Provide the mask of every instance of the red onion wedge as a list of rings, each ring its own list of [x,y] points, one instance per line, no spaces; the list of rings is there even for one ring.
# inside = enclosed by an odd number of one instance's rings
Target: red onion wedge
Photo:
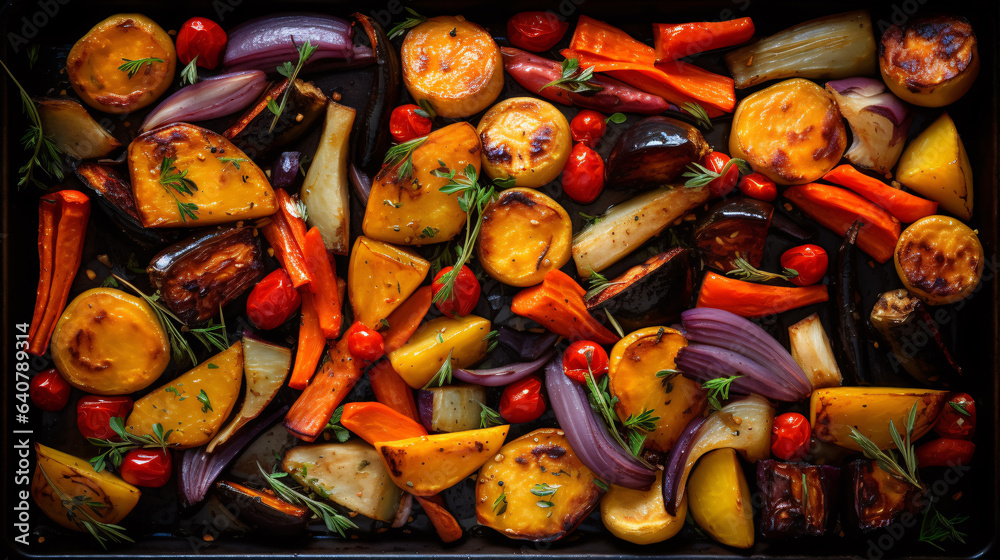
[[[674,516],[684,495],[687,480],[691,470],[700,457],[712,450],[723,448],[734,448],[750,462],[755,463],[770,456],[771,431],[774,419],[774,409],[766,399],[757,395],[751,395],[731,402],[704,420],[696,419],[691,422],[673,448],[664,472],[663,487],[664,504],[668,513]]]
[[[911,120],[911,116],[903,103],[890,92],[881,80],[860,77],[826,82],[826,87],[852,130],[853,142],[844,155],[852,164],[885,174],[893,168],[901,155]]]
[[[372,179],[363,171],[352,163],[348,166],[348,179],[355,193],[362,205],[366,207],[370,196],[372,185]]]
[[[689,377],[702,381],[736,374],[741,375],[731,385],[731,390],[738,394],[759,394],[778,401],[797,402],[807,397],[809,393],[791,386],[771,368],[730,350],[705,344],[691,343],[679,351],[676,357],[676,368]]]
[[[297,48],[307,41],[318,49],[310,58],[310,67],[327,66],[329,62],[342,66],[352,66],[373,61],[372,51],[367,47],[353,45],[353,29],[349,22],[340,18],[316,14],[288,14],[254,19],[236,27],[230,32],[224,62],[225,67],[229,70],[257,69],[272,73],[284,62],[295,64],[299,57]]]
[[[412,512],[413,498],[412,494],[404,493],[400,501],[399,507],[391,525],[394,528],[398,528],[402,527],[407,523]]]
[[[453,376],[465,382],[480,385],[493,387],[504,386],[527,377],[539,370],[552,358],[555,352],[550,350],[537,359],[530,362],[512,364],[496,368],[473,370],[457,369],[453,371]]]
[[[164,125],[180,122],[195,122],[208,120],[232,114],[243,110],[257,99],[266,86],[266,77],[264,72],[254,70],[229,73],[207,78],[199,82],[182,88],[161,102],[146,118],[140,130],[142,132]]]
[[[648,489],[655,480],[655,472],[643,464],[615,442],[603,421],[591,407],[583,387],[564,374],[561,356],[557,356],[546,365],[545,378],[546,388],[553,411],[573,450],[583,463],[599,477],[612,484],[633,489]]]

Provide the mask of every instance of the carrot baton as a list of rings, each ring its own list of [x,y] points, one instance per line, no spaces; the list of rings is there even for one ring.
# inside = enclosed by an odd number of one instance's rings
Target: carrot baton
[[[307,230],[305,222],[300,215],[298,205],[284,189],[279,188],[275,190],[275,195],[279,210],[283,214],[285,222],[289,225],[290,231],[297,244],[300,248],[304,247]]]
[[[270,221],[260,229],[272,248],[276,258],[288,274],[294,287],[298,288],[310,283],[311,277],[299,244],[292,230],[283,213],[280,211],[270,216]]]
[[[36,301],[29,333],[29,341],[34,341],[44,316],[50,293],[54,264],[54,250],[56,231],[56,215],[58,211],[58,201],[44,198],[40,199],[39,208],[38,248],[39,260],[39,279],[36,294]]]
[[[334,263],[326,248],[318,227],[313,227],[306,234],[304,239],[303,254],[312,279],[308,287],[313,295],[313,301],[323,335],[327,339],[335,339],[339,336],[341,328],[341,303]]]
[[[696,22],[680,24],[653,24],[655,56],[657,62],[674,60],[706,51],[733,46],[749,41],[753,37],[755,30],[751,18],[746,17],[728,21]]]
[[[385,352],[389,353],[397,349],[407,342],[417,329],[430,308],[432,301],[433,292],[431,286],[425,286],[418,289],[388,316],[386,320],[389,324],[388,328],[382,333]]]
[[[346,338],[342,338],[330,352],[330,358],[314,377],[289,410],[284,421],[286,429],[300,439],[311,442],[315,440],[325,427],[336,409],[348,394],[362,375],[361,363],[351,356],[347,348]]]
[[[419,417],[412,389],[393,368],[388,359],[382,359],[374,364],[368,371],[370,384],[377,401],[406,416],[415,422],[419,423]]]
[[[404,414],[379,402],[353,402],[345,405],[341,417],[341,425],[345,428],[372,445],[376,442],[387,442],[427,435],[426,429],[418,422]]]
[[[581,340],[589,340],[602,344],[613,344],[620,338],[605,327],[590,314],[583,299],[586,291],[569,276],[558,270],[550,270],[545,276],[541,284],[524,289],[513,298],[511,309],[513,313],[534,320],[549,330],[572,341]]]
[[[462,529],[455,518],[445,509],[443,501],[439,493],[431,496],[414,496],[418,501],[434,527],[441,539],[446,543],[454,542],[462,537]]]
[[[922,198],[890,186],[875,178],[865,174],[848,164],[837,166],[822,177],[825,180],[842,186],[851,190],[888,211],[895,218],[904,223],[911,223],[936,213],[939,203]]]
[[[740,280],[720,275],[709,271],[703,280],[696,307],[707,307],[725,310],[747,318],[762,317],[813,304],[828,301],[827,285],[817,285],[802,287],[788,287],[764,285]]]
[[[321,358],[326,342],[319,320],[314,301],[315,296],[311,292],[308,287],[299,290],[301,298],[300,315],[300,326],[294,365],[292,373],[289,379],[289,387],[296,389],[304,389],[315,372]]]

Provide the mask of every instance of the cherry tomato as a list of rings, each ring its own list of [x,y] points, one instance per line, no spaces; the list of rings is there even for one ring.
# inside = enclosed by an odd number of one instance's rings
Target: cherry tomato
[[[396,107],[392,112],[390,118],[390,132],[393,138],[397,143],[401,143],[430,134],[432,127],[432,122],[430,118],[418,114],[417,111],[424,112],[419,106],[412,104],[407,104]]]
[[[185,22],[178,32],[176,42],[176,50],[178,58],[184,65],[189,64],[194,57],[198,57],[196,65],[203,68],[212,69],[217,68],[227,43],[227,36],[224,30],[215,22],[206,18],[196,17]]]
[[[516,14],[508,20],[507,27],[508,39],[516,47],[533,52],[539,52],[551,49],[563,36],[569,27],[568,23],[562,20],[552,12],[538,11],[529,11]]]
[[[711,171],[715,173],[720,174],[726,169],[725,173],[708,184],[708,187],[713,197],[721,197],[730,193],[736,185],[739,177],[739,170],[735,163],[729,165],[727,170],[726,165],[732,160],[729,156],[720,152],[713,151],[707,155],[704,162],[704,166]]]
[[[471,269],[467,266],[463,265],[456,277],[449,297],[436,300],[436,305],[443,315],[453,318],[457,315],[466,316],[472,312],[479,300],[481,291],[480,283]],[[441,280],[444,275],[449,273],[453,268],[449,266],[444,268],[435,275],[432,285],[432,290],[435,298],[444,285]]]
[[[368,328],[358,320],[348,330],[346,333],[349,353],[353,356],[370,362],[379,359],[384,353],[384,344],[382,335],[376,331]]]
[[[164,449],[133,449],[124,455],[120,470],[120,476],[128,483],[136,486],[157,488],[166,484],[170,480],[172,469],[172,460],[170,452]]]
[[[56,369],[52,368],[41,372],[33,376],[30,382],[29,393],[33,403],[42,410],[49,411],[59,411],[67,404],[71,389],[70,385],[59,373]]]
[[[777,188],[775,182],[763,174],[755,172],[744,176],[739,180],[738,187],[743,194],[749,197],[766,202],[770,202],[775,200],[777,196]]]
[[[970,395],[963,393],[953,393],[936,422],[934,429],[941,437],[970,440],[974,434],[976,422],[976,403]]]
[[[582,340],[571,343],[563,353],[563,368],[566,375],[572,379],[582,384],[586,384],[586,375],[589,368],[595,380],[608,371],[609,360],[606,351],[599,345],[590,341]]]
[[[586,109],[579,112],[571,121],[571,133],[573,141],[582,143],[591,148],[595,148],[600,140],[606,132],[606,124],[604,115],[595,111]]]
[[[816,245],[808,244],[791,248],[784,252],[780,258],[781,267],[797,271],[798,275],[790,280],[793,283],[800,286],[807,286],[819,282],[826,274],[828,267],[828,255],[824,249]]]
[[[542,384],[538,377],[532,376],[518,381],[507,386],[502,393],[499,408],[500,415],[509,423],[522,423],[531,421],[536,419],[544,413],[546,406],[541,392]]]
[[[965,440],[949,438],[940,438],[924,444],[916,448],[915,454],[919,467],[945,466],[950,467],[962,465],[968,465],[971,461],[976,447],[973,442]]]
[[[251,290],[247,302],[247,317],[256,327],[265,330],[273,329],[281,325],[299,308],[301,301],[298,291],[294,288],[290,279],[285,271],[279,268],[266,276]]]
[[[576,143],[572,149],[568,160],[562,172],[562,186],[565,193],[575,201],[586,204],[595,201],[602,191],[604,184],[604,161],[598,153],[583,143]]]
[[[82,435],[87,438],[118,440],[118,435],[110,428],[110,421],[112,417],[127,418],[132,410],[133,402],[129,396],[103,396],[89,395],[80,399],[77,404],[77,426]]]
[[[772,427],[771,448],[772,454],[785,461],[799,460],[805,457],[808,453],[811,434],[811,428],[808,419],[799,413],[783,413],[776,418]]]

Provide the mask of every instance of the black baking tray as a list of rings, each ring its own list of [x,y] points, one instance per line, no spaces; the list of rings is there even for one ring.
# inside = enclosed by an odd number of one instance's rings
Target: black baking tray
[[[442,545],[420,513],[409,530],[364,529],[348,540],[323,535],[300,539],[208,539],[172,532],[176,519],[169,491],[147,493],[125,524],[137,543],[103,552],[88,536],[56,531],[33,503],[28,508],[29,545],[16,544],[19,493],[29,487],[19,478],[19,443],[27,439],[87,453],[71,419],[33,409],[26,425],[16,421],[15,324],[30,321],[36,279],[37,188],[16,188],[17,169],[25,159],[18,142],[25,125],[16,91],[5,78],[0,86],[2,207],[2,354],[5,374],[3,388],[3,528],[6,554],[21,557],[269,557],[422,557],[629,558],[667,556],[682,558],[782,557],[787,558],[996,558],[1000,520],[1000,442],[998,438],[1000,387],[997,261],[998,113],[1000,101],[997,74],[999,4],[987,7],[976,1],[907,0],[827,3],[757,0],[673,1],[515,0],[506,2],[410,2],[404,4],[428,15],[459,13],[502,36],[507,16],[522,10],[553,10],[573,22],[580,13],[609,21],[648,41],[651,22],[682,22],[753,17],[760,37],[807,19],[856,8],[869,8],[877,33],[892,24],[941,11],[970,19],[978,36],[982,70],[970,93],[947,109],[956,122],[972,162],[975,181],[975,214],[971,224],[978,232],[988,258],[981,286],[973,296],[949,310],[943,325],[967,374],[957,387],[974,395],[978,402],[977,452],[971,469],[940,491],[945,512],[968,514],[966,545],[950,544],[942,552],[913,543],[918,526],[856,538],[829,537],[781,542],[759,542],[750,552],[728,548],[699,537],[691,527],[665,543],[641,546],[618,540],[605,531],[596,512],[566,539],[553,544],[513,541],[475,524],[470,480],[449,491],[445,498],[468,535],[458,543]],[[53,84],[65,84],[60,66],[73,42],[94,24],[113,13],[137,11],[148,15],[169,30],[195,15],[211,17],[227,27],[275,11],[315,11],[346,17],[359,9],[388,26],[405,18],[400,1],[353,2],[217,0],[213,1],[17,0],[6,2],[0,12],[0,55],[33,94],[59,95]],[[316,81],[344,93],[344,103],[360,108],[365,99],[366,75],[363,69]],[[861,283],[868,309],[876,293],[900,285],[890,263],[864,269]],[[763,324],[776,333],[811,311],[819,311],[828,326],[833,311],[831,303],[785,314]],[[765,265],[775,267],[778,255],[794,242],[771,234],[765,252]],[[579,210],[597,214],[617,198],[609,192],[591,206],[565,205],[577,222]],[[815,241],[832,253],[840,243],[839,237],[821,228]],[[113,235],[94,209],[88,245],[99,235]],[[725,151],[728,126],[717,124],[707,140]],[[939,113],[935,110],[920,110],[912,131],[919,131]],[[719,53],[709,53],[696,59],[703,66],[723,70]],[[28,44],[39,44],[38,64],[29,71],[24,50]],[[105,125],[128,137],[127,127],[138,125],[112,117]],[[599,148],[605,155],[622,127],[611,129]],[[76,280],[75,291],[95,286],[81,274]],[[508,78],[503,97],[523,92]],[[31,373],[48,367],[45,358],[31,360]],[[638,253],[608,272],[615,273],[637,261]],[[85,254],[84,269],[95,251],[92,245]],[[528,430],[516,426],[512,438]],[[558,186],[543,189],[555,195]],[[81,395],[75,390],[69,406]]]

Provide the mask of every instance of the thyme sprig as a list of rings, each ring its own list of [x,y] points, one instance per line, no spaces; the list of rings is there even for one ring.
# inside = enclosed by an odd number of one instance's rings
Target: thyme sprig
[[[538,89],[538,93],[549,87],[556,87],[574,93],[600,92],[604,88],[590,82],[593,77],[593,67],[588,67],[581,70],[578,58],[572,58],[561,61],[561,76]]]
[[[21,143],[24,149],[31,152],[28,161],[17,170],[20,175],[17,184],[20,187],[30,183],[42,189],[49,188],[35,176],[35,171],[40,168],[47,176],[61,182],[65,177],[62,162],[62,153],[51,139],[45,134],[38,108],[34,101],[2,60],[0,64],[19,91],[23,111],[31,124],[21,139]]]
[[[281,479],[289,475],[284,472],[276,472],[268,473],[258,464],[258,468],[273,491],[281,500],[296,506],[306,506],[317,518],[322,519],[327,529],[342,536],[346,536],[345,531],[358,528],[352,521],[327,503],[316,500],[300,491],[285,484]]]
[[[197,60],[199,55],[196,55],[183,69],[181,72],[180,86],[192,85],[199,81],[198,73]]]
[[[682,104],[681,109],[691,115],[695,119],[697,126],[703,130],[710,130],[713,128],[713,124],[706,110],[700,104],[693,102],[686,102]]]
[[[166,60],[156,57],[149,57],[133,60],[122,58],[123,63],[117,69],[125,73],[130,80],[142,69],[143,65],[150,67],[155,63],[164,63]]]
[[[481,410],[480,418],[481,416],[480,428],[487,428],[503,424],[503,420],[498,412],[483,403],[476,400],[475,402],[480,406]]]
[[[956,526],[968,520],[969,516],[955,516],[948,518],[941,514],[931,502],[926,512],[921,523],[918,541],[926,543],[942,551],[946,550],[939,543],[952,541],[965,544],[966,533],[959,531]]]
[[[37,467],[49,486],[60,500],[61,504],[66,508],[68,518],[80,527],[86,530],[100,544],[103,549],[107,549],[106,541],[110,541],[114,543],[127,542],[134,543],[134,540],[125,534],[125,528],[116,524],[105,523],[97,520],[83,506],[92,510],[106,508],[107,504],[95,500],[88,496],[82,495],[77,495],[71,498],[57,486],[56,486],[40,462]]]
[[[716,179],[725,176],[730,169],[734,165],[739,169],[741,173],[751,173],[752,170],[747,162],[739,158],[731,158],[723,167],[719,172],[713,171],[698,163],[692,163],[688,164],[687,169],[681,176],[687,178],[684,184],[685,187],[693,188],[702,187],[707,185]]]
[[[405,34],[410,29],[427,20],[427,18],[421,15],[409,7],[404,8],[413,17],[408,17],[402,22],[394,26],[389,30],[388,35],[389,39],[394,39]]]
[[[178,197],[178,195],[192,196],[198,189],[197,185],[187,177],[188,169],[181,171],[176,167],[176,157],[166,157],[161,161],[159,183],[174,199],[183,222],[189,218],[193,220],[198,220],[198,206],[193,203],[182,203]]]
[[[106,450],[98,455],[93,457],[89,461],[97,473],[106,469],[109,459],[115,470],[120,468],[125,454],[135,449],[152,449],[159,448],[165,451],[168,446],[168,440],[173,430],[164,431],[162,424],[158,423],[153,425],[153,435],[143,434],[134,434],[125,430],[124,419],[120,417],[112,417],[109,421],[109,426],[121,440],[119,441],[96,438],[88,438],[89,443]]]
[[[314,46],[308,39],[301,45],[296,45],[296,49],[298,53],[298,62],[293,66],[291,62],[286,61],[280,66],[276,68],[277,72],[288,79],[288,83],[283,92],[280,104],[273,99],[269,100],[267,106],[274,116],[268,131],[269,134],[273,132],[281,115],[284,111],[290,94],[294,86],[294,83],[301,70],[308,60],[318,49],[318,45]]]
[[[712,410],[721,410],[722,406],[720,400],[727,400],[729,397],[729,392],[733,381],[743,376],[740,375],[734,375],[729,377],[722,377],[713,379],[706,381],[702,384],[702,388],[708,391],[707,399]]]
[[[391,147],[386,152],[383,162],[386,165],[397,168],[397,181],[403,181],[409,179],[412,175],[412,152],[426,141],[427,135],[409,140]],[[393,207],[399,207],[393,203]]]
[[[747,260],[737,253],[736,258],[731,262],[737,267],[725,273],[730,276],[734,276],[746,281],[760,283],[778,279],[789,281],[798,276],[798,272],[794,269],[784,268],[782,273],[772,273],[761,270],[750,264]]]

